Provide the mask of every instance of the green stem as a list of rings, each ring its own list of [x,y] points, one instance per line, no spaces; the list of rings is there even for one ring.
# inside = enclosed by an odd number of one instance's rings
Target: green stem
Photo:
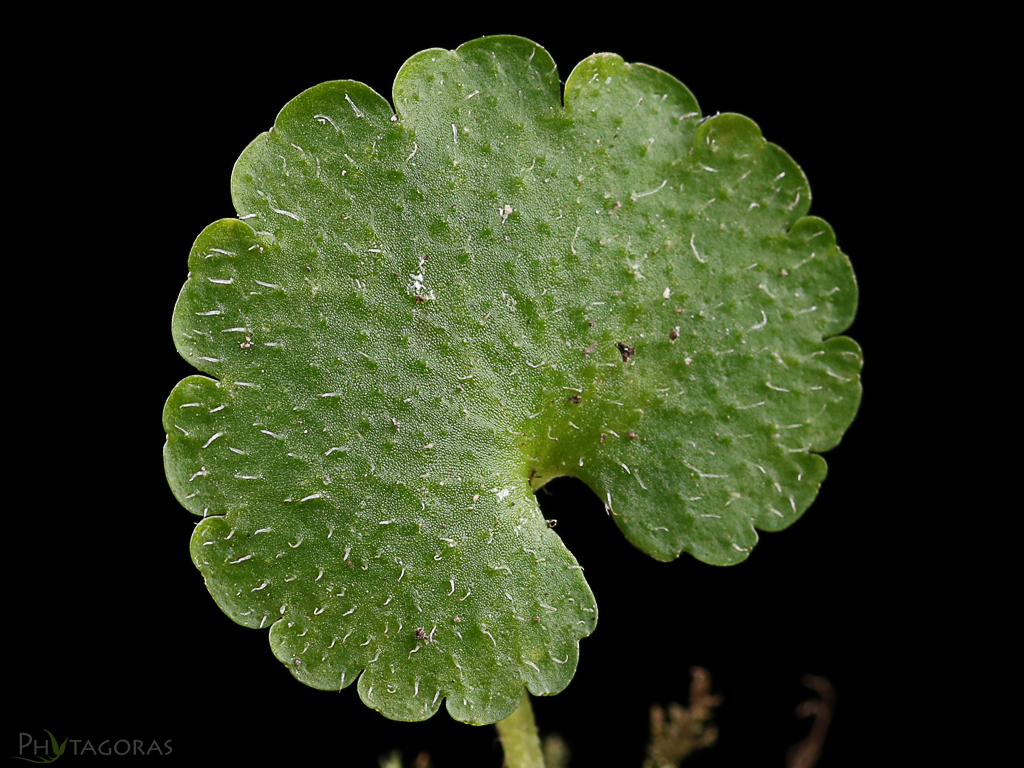
[[[545,768],[540,742],[528,693],[525,689],[519,706],[515,712],[507,718],[496,723],[497,728],[504,752],[506,765],[510,768]]]

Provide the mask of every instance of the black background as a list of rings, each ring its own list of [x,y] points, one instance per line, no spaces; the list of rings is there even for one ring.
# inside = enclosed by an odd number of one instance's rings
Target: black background
[[[207,223],[232,215],[228,181],[234,159],[292,96],[326,79],[361,79],[386,97],[401,62],[424,47],[452,48],[481,34],[520,33],[547,47],[564,77],[590,52],[608,51],[667,70],[688,85],[706,114],[730,110],[748,115],[804,168],[814,195],[811,212],[830,221],[858,276],[862,302],[850,334],[866,351],[862,408],[840,447],[828,453],[829,476],[812,508],[789,531],[765,535],[747,562],[730,568],[710,567],[686,557],[669,564],[652,561],[627,544],[590,490],[573,481],[556,481],[539,501],[585,570],[601,611],[596,633],[582,641],[577,675],[563,694],[533,701],[541,733],[560,732],[574,752],[573,766],[641,765],[650,704],[686,700],[691,665],[706,666],[726,701],[718,712],[719,744],[686,763],[696,766],[783,766],[786,748],[804,735],[810,723],[794,718],[803,672],[827,676],[838,690],[839,706],[820,767],[888,763],[880,738],[910,741],[907,713],[924,670],[918,627],[931,610],[942,577],[916,563],[928,543],[921,492],[925,458],[909,450],[919,412],[909,395],[920,386],[906,343],[918,329],[910,270],[926,249],[907,240],[917,212],[906,146],[925,130],[905,118],[928,112],[920,62],[907,59],[895,32],[862,17],[833,21],[765,15],[744,26],[724,8],[713,18],[637,8],[620,17],[555,22],[512,13],[465,23],[447,5],[414,15],[385,10],[376,21],[296,5],[252,25],[222,26],[200,17],[181,28],[153,19],[124,34],[85,26],[48,51],[63,63],[60,76],[38,78],[9,108],[29,129],[16,137],[44,215],[31,221],[18,266],[34,276],[17,300],[46,309],[23,314],[7,346],[24,367],[10,375],[18,440],[31,448],[31,466],[8,463],[19,503],[8,508],[12,598],[8,616],[8,697],[17,704],[5,735],[8,754],[16,754],[19,731],[84,739],[171,739],[174,758],[198,762],[276,758],[369,767],[387,750],[429,751],[437,768],[501,765],[494,729],[454,723],[444,710],[427,723],[393,723],[361,704],[353,687],[336,694],[309,689],[295,681],[268,649],[266,634],[234,625],[215,605],[190,561],[187,544],[196,519],[176,503],[163,479],[161,408],[174,383],[192,372],[170,342],[170,319],[192,241]]]

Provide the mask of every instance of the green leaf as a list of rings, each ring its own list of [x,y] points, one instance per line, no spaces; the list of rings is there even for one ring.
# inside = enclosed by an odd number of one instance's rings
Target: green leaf
[[[67,741],[67,737],[59,746],[56,737],[51,732],[44,728],[49,735],[54,751],[54,760],[62,755],[65,749]]]
[[[214,222],[196,240],[172,325],[177,348],[205,376],[188,377],[174,389],[164,409],[166,474],[178,500],[202,519],[192,538],[192,556],[216,602],[239,624],[270,629],[272,651],[306,685],[333,690],[356,682],[363,702],[396,720],[424,720],[445,701],[453,718],[472,723],[495,722],[515,710],[524,684],[536,695],[560,692],[576,670],[579,639],[593,631],[598,613],[581,569],[540,513],[532,491],[557,475],[578,476],[600,496],[628,540],[654,557],[668,561],[684,551],[708,563],[731,564],[747,558],[760,530],[784,529],[810,505],[826,472],[819,453],[836,445],[860,402],[860,348],[839,334],[853,320],[857,293],[852,270],[827,223],[807,215],[811,192],[800,168],[747,118],[727,113],[704,120],[690,91],[664,72],[608,54],[590,56],[569,75],[561,105],[557,70],[545,49],[519,37],[493,37],[413,55],[394,82],[395,113],[383,98],[357,81],[328,82],[298,95],[243,153],[232,172],[232,193],[239,219]]]

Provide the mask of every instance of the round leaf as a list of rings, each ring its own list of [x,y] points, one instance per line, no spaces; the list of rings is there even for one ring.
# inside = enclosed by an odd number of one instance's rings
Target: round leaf
[[[799,167],[746,117],[726,113],[704,120],[690,91],[666,73],[607,54],[591,56],[570,74],[562,106],[557,71],[547,51],[526,39],[505,36],[474,40],[455,51],[425,50],[404,64],[394,84],[394,107],[360,82],[328,82],[298,95],[242,154],[231,177],[237,219],[214,222],[196,241],[172,326],[178,350],[201,372],[177,385],[164,408],[166,473],[177,499],[202,519],[193,536],[191,554],[217,603],[237,623],[270,630],[271,647],[300,681],[333,690],[355,683],[364,702],[394,719],[424,720],[444,702],[454,718],[471,723],[495,722],[515,710],[524,684],[536,695],[560,692],[576,670],[579,640],[594,629],[598,611],[581,569],[540,513],[532,492],[557,475],[578,476],[600,496],[631,543],[664,561],[685,551],[708,563],[729,564],[747,558],[760,530],[784,529],[808,507],[826,473],[820,451],[836,445],[859,405],[861,351],[840,333],[853,319],[857,292],[852,270],[827,223],[807,215],[810,189]]]

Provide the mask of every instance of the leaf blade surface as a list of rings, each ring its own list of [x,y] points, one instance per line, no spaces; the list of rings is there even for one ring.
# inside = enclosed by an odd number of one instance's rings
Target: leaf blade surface
[[[486,724],[512,713],[524,684],[535,694],[556,693],[569,683],[578,661],[578,641],[596,626],[596,606],[578,564],[543,519],[531,492],[553,477],[572,473],[596,490],[631,543],[662,560],[687,551],[706,562],[728,564],[745,559],[761,530],[785,528],[809,506],[826,471],[818,452],[836,444],[859,403],[860,348],[838,334],[851,322],[857,299],[853,274],[827,223],[806,215],[811,194],[800,168],[743,116],[725,114],[704,121],[690,92],[667,73],[608,54],[591,56],[570,74],[561,106],[557,71],[545,50],[523,38],[497,37],[415,55],[402,67],[394,86],[395,113],[382,97],[353,80],[325,83],[299,95],[243,153],[232,172],[232,196],[240,219],[215,222],[198,237],[172,326],[178,350],[204,374],[181,381],[165,407],[165,466],[174,495],[203,519],[192,538],[192,556],[220,607],[239,624],[270,628],[271,647],[297,678],[317,688],[341,688],[357,680],[362,700],[395,720],[428,718],[443,701],[456,719]]]

